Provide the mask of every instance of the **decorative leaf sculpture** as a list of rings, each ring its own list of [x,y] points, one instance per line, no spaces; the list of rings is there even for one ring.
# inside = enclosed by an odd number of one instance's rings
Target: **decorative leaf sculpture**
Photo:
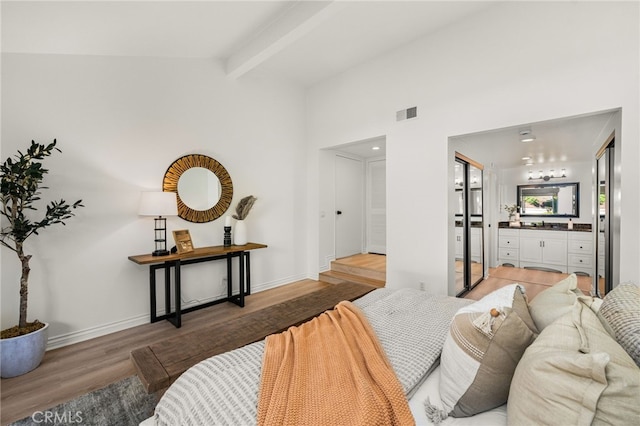
[[[236,207],[236,214],[232,215],[233,218],[237,220],[244,220],[247,216],[252,208],[257,198],[251,195],[245,197],[240,200]]]

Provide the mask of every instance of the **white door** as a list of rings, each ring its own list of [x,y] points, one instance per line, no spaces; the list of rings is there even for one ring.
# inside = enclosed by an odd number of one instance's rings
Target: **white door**
[[[367,185],[367,251],[371,253],[386,254],[386,161],[383,159],[368,162]]]
[[[362,253],[363,243],[364,174],[362,161],[336,155],[336,162],[335,166],[336,174],[336,199],[335,225],[336,234],[335,239],[336,259]]]

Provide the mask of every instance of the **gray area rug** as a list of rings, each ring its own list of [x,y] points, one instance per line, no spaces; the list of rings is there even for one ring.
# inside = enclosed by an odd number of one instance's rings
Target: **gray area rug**
[[[120,426],[137,425],[142,421],[151,416],[157,403],[156,396],[147,394],[137,376],[132,376],[101,389],[89,393],[72,400],[49,409],[35,412],[32,416],[28,417],[11,424],[16,426],[39,425],[84,425],[107,426],[116,425]]]

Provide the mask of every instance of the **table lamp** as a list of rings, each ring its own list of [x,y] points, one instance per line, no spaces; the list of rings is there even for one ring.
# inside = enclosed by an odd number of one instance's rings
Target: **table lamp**
[[[155,249],[152,253],[153,256],[162,256],[171,254],[166,247],[166,217],[162,216],[174,216],[178,214],[177,207],[177,198],[175,192],[141,192],[138,214],[142,216],[157,216],[154,221],[155,240]]]

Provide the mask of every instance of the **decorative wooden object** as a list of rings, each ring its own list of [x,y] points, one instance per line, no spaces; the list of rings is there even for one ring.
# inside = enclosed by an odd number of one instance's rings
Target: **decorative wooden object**
[[[194,251],[193,243],[192,242],[189,231],[190,230],[174,230],[173,235],[177,250],[178,253],[185,253]]]
[[[137,374],[146,390],[151,393],[167,388],[179,376],[191,366],[212,356],[261,340],[270,334],[284,331],[291,326],[300,324],[330,309],[343,300],[354,300],[375,289],[375,287],[357,283],[345,283],[328,287],[266,308],[252,313],[182,335],[172,337],[132,351],[130,357],[136,369]]]
[[[196,154],[192,154],[181,157],[172,163],[167,170],[164,176],[163,183],[163,191],[174,192],[177,194],[178,211],[178,216],[190,222],[201,223],[213,221],[224,214],[230,206],[233,196],[233,186],[231,178],[228,172],[219,162],[212,158],[205,155]],[[186,205],[182,200],[178,191],[178,182],[183,173],[194,167],[199,167],[207,169],[214,173],[220,182],[221,188],[221,193],[218,202],[212,208],[205,210],[195,210]]]

